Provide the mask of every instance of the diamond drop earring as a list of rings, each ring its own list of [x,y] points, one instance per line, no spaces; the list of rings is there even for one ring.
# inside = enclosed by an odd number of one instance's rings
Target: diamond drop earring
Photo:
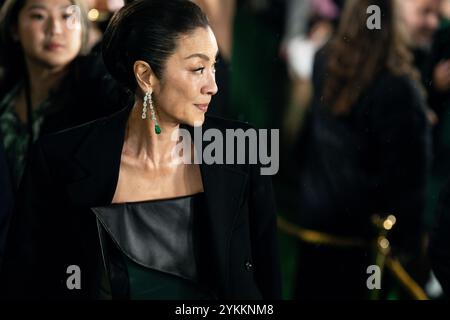
[[[161,133],[161,129],[157,121],[155,111],[153,104],[151,93],[150,91],[147,91],[144,97],[143,107],[142,114],[142,119],[146,119],[147,117],[147,105],[149,106],[151,115],[151,118],[155,125],[155,133],[159,135]]]

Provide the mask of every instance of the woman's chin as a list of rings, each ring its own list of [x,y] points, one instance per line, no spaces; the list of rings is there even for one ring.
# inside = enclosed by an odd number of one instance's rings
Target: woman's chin
[[[205,118],[204,113],[203,115],[195,117],[195,118],[189,120],[187,124],[194,127],[198,127],[202,126],[205,120]]]

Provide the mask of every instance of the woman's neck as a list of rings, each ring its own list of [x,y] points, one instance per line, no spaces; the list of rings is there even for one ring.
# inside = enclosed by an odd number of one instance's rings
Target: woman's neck
[[[131,157],[145,164],[148,168],[153,169],[168,168],[177,166],[172,155],[179,140],[179,124],[161,121],[159,123],[161,130],[160,134],[155,134],[155,125],[148,114],[146,119],[141,119],[142,109],[142,99],[137,99],[130,114],[127,125],[127,129],[123,151],[123,155]]]

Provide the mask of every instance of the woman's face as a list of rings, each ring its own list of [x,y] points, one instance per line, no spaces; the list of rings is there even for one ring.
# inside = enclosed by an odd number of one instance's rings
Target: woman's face
[[[191,33],[183,36],[177,40],[177,49],[169,58],[166,63],[161,79],[153,86],[153,95],[156,111],[161,121],[166,121],[179,124],[181,123],[193,126],[200,126],[204,121],[205,114],[213,95],[217,93],[218,89],[215,80],[215,69],[216,57],[218,53],[218,47],[214,34],[210,28],[198,28]]]
[[[27,0],[24,6],[19,13],[17,26],[15,32],[15,36],[22,46],[27,61],[33,63],[50,68],[60,68],[65,66],[69,63],[77,56],[80,51],[82,43],[82,30],[79,12],[77,7],[72,4],[69,0]]]

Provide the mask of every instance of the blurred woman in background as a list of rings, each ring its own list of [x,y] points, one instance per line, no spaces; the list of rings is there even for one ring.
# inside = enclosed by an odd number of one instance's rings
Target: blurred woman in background
[[[396,1],[384,0],[347,0],[336,36],[316,55],[313,78],[314,94],[311,111],[311,127],[307,140],[306,153],[302,155],[298,222],[304,228],[316,231],[335,240],[329,246],[316,243],[300,243],[296,297],[310,299],[347,299],[368,298],[367,267],[373,263],[369,247],[361,247],[360,244],[373,240],[376,234],[370,218],[375,214],[385,215],[394,213],[398,222],[393,237],[393,246],[410,257],[420,249],[422,215],[425,203],[425,184],[429,161],[430,127],[426,114],[426,109],[417,71],[412,67],[410,54],[407,49],[398,25]],[[367,8],[371,5],[377,5],[380,9],[381,29],[370,30],[367,26]]]
[[[7,0],[3,6],[0,15],[0,67],[3,71],[0,80],[0,136],[5,152],[9,178],[2,176],[1,179],[7,180],[7,188],[15,195],[21,179],[27,158],[29,147],[39,136],[74,126],[94,119],[112,112],[118,95],[113,81],[109,79],[99,56],[85,56],[88,36],[88,22],[84,8],[80,0]],[[3,219],[3,224],[8,220]],[[6,230],[2,225],[1,230]]]
[[[101,88],[102,78],[107,74],[101,67],[100,61],[84,59],[80,56],[87,53],[85,49],[87,38],[87,17],[82,3],[78,0],[8,0],[2,8],[0,19],[1,41],[0,65],[4,68],[4,74],[1,80],[0,99],[0,130],[8,160],[13,186],[18,186],[26,159],[28,145],[42,134],[67,128],[93,119],[103,114],[101,108],[92,106],[92,99],[96,99]]]

